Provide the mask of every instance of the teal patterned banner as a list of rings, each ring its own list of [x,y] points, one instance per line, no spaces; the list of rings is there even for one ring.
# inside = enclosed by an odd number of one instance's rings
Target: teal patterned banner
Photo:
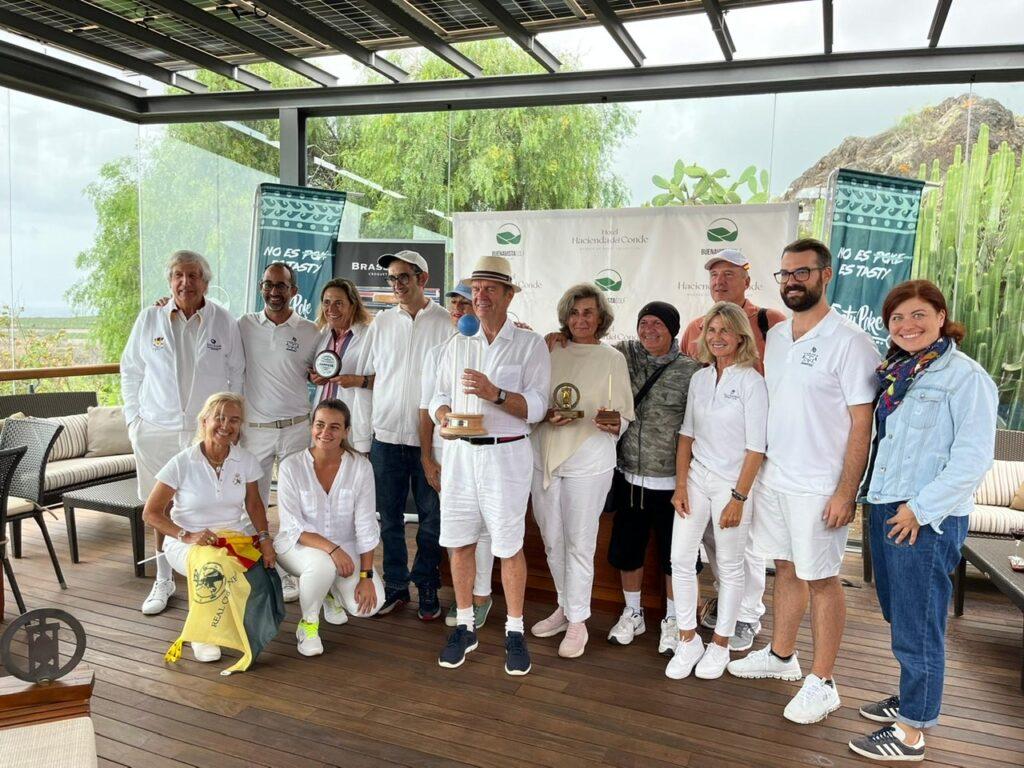
[[[322,285],[332,278],[333,256],[346,200],[346,193],[265,183],[257,189],[255,236],[255,266],[254,284],[258,284],[266,265],[278,261],[286,263],[295,271],[299,292],[292,302],[293,309],[302,317],[313,319],[318,308],[319,295]],[[254,307],[258,312],[263,306],[262,296],[257,288]]]
[[[838,312],[856,323],[871,336],[883,355],[887,349],[889,336],[882,320],[881,311],[885,297],[891,288],[910,277],[923,182],[840,168],[836,179],[830,246],[835,261],[833,278],[828,288],[828,301]]]

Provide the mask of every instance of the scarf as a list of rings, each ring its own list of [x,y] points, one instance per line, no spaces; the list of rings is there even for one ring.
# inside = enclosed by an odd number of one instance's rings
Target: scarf
[[[879,384],[880,392],[876,409],[876,417],[881,428],[884,424],[885,419],[900,405],[916,378],[950,348],[951,342],[949,338],[940,336],[935,342],[928,347],[913,354],[899,350],[892,352],[876,370],[876,378]]]

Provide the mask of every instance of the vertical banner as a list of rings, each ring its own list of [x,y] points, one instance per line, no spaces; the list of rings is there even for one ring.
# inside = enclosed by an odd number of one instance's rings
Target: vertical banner
[[[253,306],[256,311],[262,310],[264,303],[258,284],[267,265],[274,262],[284,262],[294,270],[299,289],[290,306],[303,318],[314,319],[318,305],[320,288],[330,279],[334,252],[346,200],[346,193],[324,190],[264,183],[259,185],[256,194],[253,242]]]
[[[772,274],[778,270],[782,247],[796,237],[798,209],[797,203],[782,204],[469,213],[454,214],[455,280],[469,273],[478,258],[492,254],[509,258],[516,281],[524,288],[511,305],[510,312],[539,332],[557,330],[557,301],[572,284],[591,281],[603,289],[617,317],[607,338],[612,341],[635,336],[636,315],[645,303],[656,299],[672,303],[680,313],[683,325],[705,313],[712,303],[705,262],[726,247],[742,251],[751,262],[749,299],[762,307],[784,308]]]
[[[395,301],[393,291],[386,281],[387,270],[378,266],[377,261],[381,255],[397,253],[402,250],[411,250],[419,253],[427,261],[429,278],[425,291],[427,298],[443,304],[442,293],[445,282],[445,257],[446,243],[442,240],[359,240],[355,241],[338,241],[332,276],[347,279],[355,284],[364,303],[371,313],[390,307]]]
[[[887,293],[896,285],[910,278],[922,190],[925,182],[839,168],[835,186],[830,248],[835,259],[833,279],[828,287],[828,301],[838,312],[857,324],[870,335],[883,355],[887,351],[889,335],[882,318],[882,306]]]

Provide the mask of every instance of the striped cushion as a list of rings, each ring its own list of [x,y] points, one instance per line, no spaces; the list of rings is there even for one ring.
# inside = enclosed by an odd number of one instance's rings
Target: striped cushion
[[[1000,507],[1009,507],[1015,493],[1024,482],[1024,461],[1000,461],[996,460],[984,478],[981,484],[975,491],[974,500],[976,504]]]
[[[92,482],[107,477],[133,472],[136,466],[134,454],[121,455],[91,458],[76,458],[52,462],[46,467],[44,481],[44,490],[48,492],[55,489]]]
[[[50,418],[45,420],[61,424],[64,428],[58,437],[49,456],[50,463],[84,456],[87,450],[87,436],[88,414],[75,414],[74,415]]]
[[[970,516],[969,532],[974,533],[983,533],[1009,536],[1011,528],[1024,526],[1024,511],[1013,510],[1008,507],[976,504]]]

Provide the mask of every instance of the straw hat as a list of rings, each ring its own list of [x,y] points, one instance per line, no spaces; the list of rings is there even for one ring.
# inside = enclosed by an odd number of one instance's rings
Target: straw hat
[[[478,260],[471,275],[462,279],[462,282],[469,284],[473,280],[487,280],[498,283],[511,286],[516,293],[520,292],[522,288],[512,282],[512,272],[509,261],[505,257],[495,256],[484,256]]]

